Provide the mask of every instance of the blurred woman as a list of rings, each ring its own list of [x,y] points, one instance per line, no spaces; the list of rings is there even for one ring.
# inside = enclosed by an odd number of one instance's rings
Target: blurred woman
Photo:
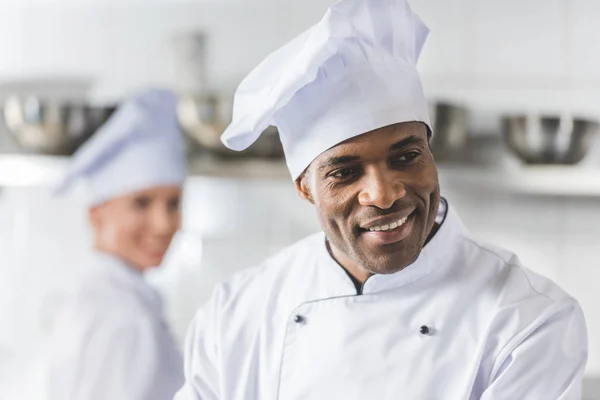
[[[182,138],[176,119],[176,97],[168,91],[149,91],[140,94],[122,105],[102,128],[74,155],[71,167],[59,191],[64,191],[80,180],[85,181],[93,236],[93,255],[81,286],[57,319],[52,341],[49,387],[50,400],[170,400],[183,382],[181,356],[164,319],[160,295],[144,281],[144,272],[160,265],[174,235],[180,226],[180,204],[186,171]]]

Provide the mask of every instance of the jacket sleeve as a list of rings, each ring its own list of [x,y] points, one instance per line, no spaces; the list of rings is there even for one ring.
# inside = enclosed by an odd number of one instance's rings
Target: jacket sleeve
[[[191,324],[186,337],[184,367],[185,384],[177,394],[173,400],[220,400],[219,383],[221,379],[218,363],[217,350],[217,323],[216,319],[218,315],[216,308],[218,295],[216,290],[209,303],[199,310]]]
[[[492,381],[480,399],[485,400],[542,399],[547,400],[580,400],[581,396],[583,376],[587,360],[587,337],[585,321],[580,307],[573,299],[564,304],[557,304],[530,324],[511,341],[499,355],[492,376]]]

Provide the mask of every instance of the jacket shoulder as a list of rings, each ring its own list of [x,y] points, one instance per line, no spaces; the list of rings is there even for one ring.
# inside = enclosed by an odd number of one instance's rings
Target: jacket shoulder
[[[493,245],[470,237],[462,237],[462,245],[467,255],[469,269],[476,268],[479,273],[493,277],[492,282],[502,282],[502,292],[506,297],[506,301],[514,301],[520,299],[533,298],[548,304],[565,301],[569,302],[575,300],[557,284],[547,277],[535,272],[522,263],[516,254],[502,247]]]

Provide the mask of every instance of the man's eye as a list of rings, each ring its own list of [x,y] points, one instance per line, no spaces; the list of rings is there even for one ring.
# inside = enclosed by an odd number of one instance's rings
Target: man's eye
[[[347,178],[351,176],[356,173],[356,169],[355,168],[347,167],[348,168],[344,168],[337,170],[330,174],[331,177],[342,179]]]
[[[412,161],[418,157],[419,157],[420,153],[416,152],[408,152],[400,155],[394,158],[394,162],[401,163],[407,163]]]

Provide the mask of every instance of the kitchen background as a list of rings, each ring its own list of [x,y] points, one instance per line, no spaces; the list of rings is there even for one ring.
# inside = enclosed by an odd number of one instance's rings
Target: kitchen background
[[[181,120],[189,139],[190,177],[186,189],[183,226],[162,269],[150,276],[166,297],[169,318],[180,341],[196,309],[208,298],[213,284],[319,228],[312,208],[298,198],[271,135],[254,151],[236,158],[214,145],[214,139],[228,118],[227,112],[235,85],[263,57],[319,19],[332,0],[91,0],[74,2],[67,0],[4,0],[0,2],[0,98],[3,110],[0,126],[0,398],[11,398],[2,393],[19,393],[19,399],[42,398],[43,386],[31,384],[31,376],[41,376],[45,338],[56,310],[77,281],[86,262],[89,233],[81,192],[57,199],[50,189],[68,162],[68,150],[43,142],[38,132],[61,131],[51,124],[66,109],[85,126],[96,124],[124,97],[145,86],[172,87],[182,93]],[[600,141],[596,121],[600,120],[600,2],[593,0],[412,0],[412,5],[432,30],[419,64],[438,134],[434,147],[439,163],[443,192],[476,236],[516,251],[528,267],[554,280],[579,300],[587,317],[590,346],[585,399],[600,399],[600,228]],[[96,121],[80,110],[94,106]]]

